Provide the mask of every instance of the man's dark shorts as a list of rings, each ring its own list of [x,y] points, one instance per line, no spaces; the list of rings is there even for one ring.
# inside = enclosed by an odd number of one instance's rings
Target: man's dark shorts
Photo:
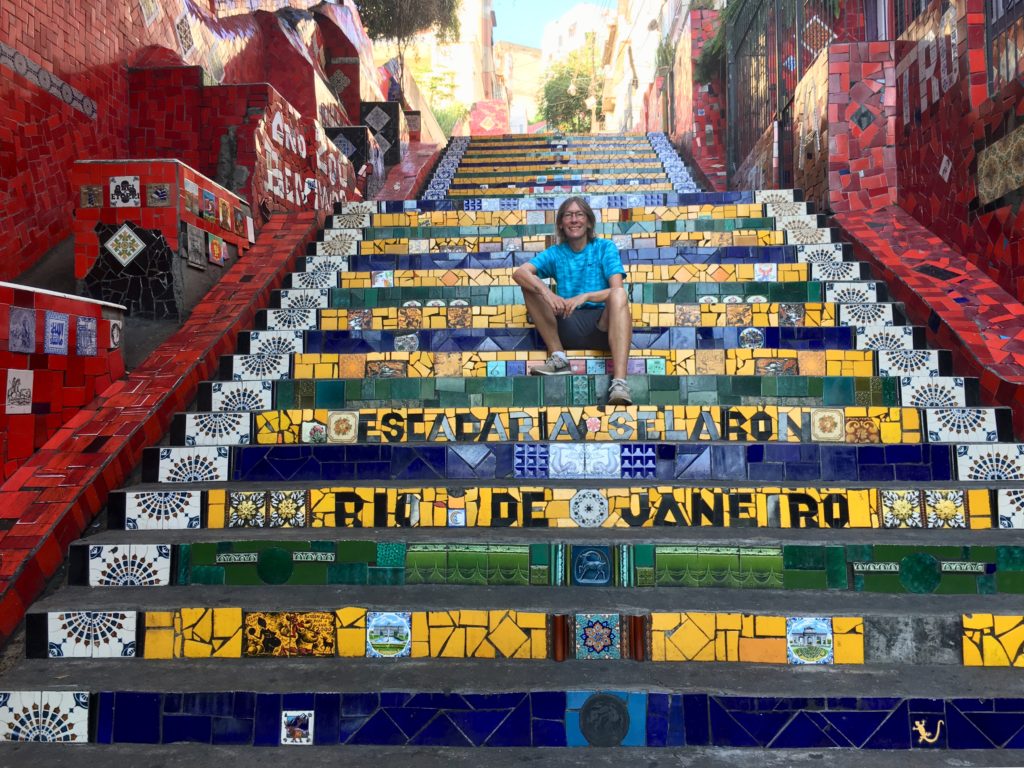
[[[560,340],[565,350],[609,350],[609,340],[607,331],[602,331],[598,329],[597,325],[604,311],[603,307],[595,308],[581,308],[576,310],[567,318],[557,318],[557,326]]]

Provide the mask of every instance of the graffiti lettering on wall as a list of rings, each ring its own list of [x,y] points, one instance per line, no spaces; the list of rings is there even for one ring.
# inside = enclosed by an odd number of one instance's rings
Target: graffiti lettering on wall
[[[294,115],[286,114],[283,109],[275,108],[269,120],[269,131],[261,132],[265,171],[264,184],[265,192],[278,203],[293,207],[311,208],[315,210],[323,210],[347,199],[348,178],[344,171],[344,159],[339,150],[328,140],[319,124]]]
[[[903,125],[905,131],[911,120],[911,105],[917,103],[922,113],[937,101],[959,80],[958,43],[956,8],[954,3],[942,16],[938,28],[932,27],[913,46],[907,55],[900,60],[897,66],[897,76],[902,86],[901,93]],[[912,98],[912,83],[917,85],[917,99]]]

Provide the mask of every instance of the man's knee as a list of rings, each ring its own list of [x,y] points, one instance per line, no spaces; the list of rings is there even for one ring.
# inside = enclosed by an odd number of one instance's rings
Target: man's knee
[[[621,311],[629,306],[628,296],[624,287],[619,286],[610,288],[607,303],[610,309],[614,311]]]

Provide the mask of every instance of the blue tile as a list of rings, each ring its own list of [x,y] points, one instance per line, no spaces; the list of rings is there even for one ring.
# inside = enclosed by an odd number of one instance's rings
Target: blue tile
[[[882,711],[833,711],[823,713],[823,717],[841,734],[857,748],[862,747],[868,739],[886,719],[889,713]]]
[[[739,711],[733,710],[729,714],[734,721],[755,740],[758,746],[767,747],[785,728],[790,723],[794,716],[792,712],[783,711],[773,712]]]
[[[409,745],[465,747],[476,746],[459,729],[444,712],[437,712],[433,720],[414,738],[410,740]]]
[[[894,709],[892,713],[875,732],[863,746],[867,749],[910,749],[910,730],[909,713],[906,702],[902,702]]]
[[[95,739],[96,743],[101,743],[106,744],[113,743],[113,733],[114,711],[115,694],[112,692],[104,691],[99,693],[97,700],[96,725],[96,735]]]
[[[486,742],[488,746],[511,747],[532,745],[532,733],[530,713],[530,700],[525,700],[514,709],[497,728]]]
[[[550,692],[534,692],[529,694],[532,708],[532,717],[554,720],[563,720],[567,705],[567,693],[560,691],[552,691]]]
[[[412,704],[414,694],[403,692],[386,691],[379,694],[379,707],[386,708],[403,707]]]
[[[276,746],[280,744],[281,714],[282,710],[280,694],[257,694],[256,699],[254,726],[254,737],[253,742],[254,746]]]
[[[469,740],[473,746],[482,746],[498,727],[511,713],[512,709],[495,709],[485,710],[477,709],[475,710],[451,710],[446,713],[448,717],[455,725]]]
[[[234,699],[233,715],[237,718],[253,718],[255,711],[256,694],[252,692],[235,692]]]
[[[187,693],[183,695],[181,706],[181,712],[185,714],[202,715],[231,716],[233,711],[233,693],[205,692]]]
[[[212,743],[230,745],[251,745],[253,740],[254,724],[252,719],[225,717],[212,717]],[[320,724],[318,720],[316,726],[319,731]]]
[[[998,747],[1002,746],[1019,731],[1024,727],[1024,714],[1018,713],[997,713],[974,712],[965,713],[965,717],[974,725],[990,740]]]
[[[711,744],[711,735],[709,713],[710,698],[705,694],[683,694],[682,702],[683,731],[685,735],[685,745],[690,746],[707,746]],[[674,727],[674,723],[670,723],[670,729]]]
[[[155,744],[160,742],[160,694],[154,693],[119,692],[115,694],[114,711],[113,736],[114,743],[142,743]]]
[[[838,746],[847,746],[845,739],[838,744],[824,732],[807,712],[797,712],[770,744],[772,748],[798,748],[802,749],[815,748],[832,748]]]
[[[461,696],[467,706],[477,710],[490,709],[506,709],[510,711],[522,701],[524,697],[530,695],[521,692],[513,693],[473,694],[465,694]],[[534,717],[538,716],[536,712],[536,704],[534,704]]]
[[[532,724],[532,747],[567,747],[566,734],[566,728],[564,720],[533,719]]]
[[[942,714],[945,710],[945,700],[941,699],[913,698],[908,699],[908,706],[912,717],[917,714]]]
[[[962,713],[951,704],[947,707],[945,720],[947,749],[992,749],[995,745]],[[918,736],[914,735],[915,742]]]
[[[630,718],[629,728],[622,742],[622,746],[645,746],[647,739],[646,728],[647,694],[642,692],[631,692],[623,694],[615,694],[626,701],[627,708]]]
[[[407,744],[407,738],[400,728],[383,710],[379,710],[364,723],[359,729],[346,743],[350,744],[377,745],[403,745]]]
[[[339,726],[339,742],[343,744],[348,743],[349,739],[362,728],[369,718],[368,716],[346,716],[342,715],[340,719]]]
[[[408,738],[412,738],[435,717],[441,707],[427,705],[423,706],[398,707],[383,709],[387,714],[399,727]]]
[[[314,743],[319,745],[338,744],[340,740],[341,700],[341,695],[337,693],[320,693],[315,695],[313,708],[314,714]]]
[[[210,743],[212,736],[212,724],[210,716],[188,715],[165,715],[163,719],[163,743],[167,744],[182,742]]]
[[[183,696],[181,693],[168,693],[164,695],[163,704],[163,712],[166,714],[172,714],[181,712]]]
[[[714,698],[709,698],[708,712],[710,723],[711,744],[720,747],[756,747],[761,746],[756,739],[737,722],[730,713],[725,711],[721,704]],[[694,744],[688,737],[688,742],[692,745]]]

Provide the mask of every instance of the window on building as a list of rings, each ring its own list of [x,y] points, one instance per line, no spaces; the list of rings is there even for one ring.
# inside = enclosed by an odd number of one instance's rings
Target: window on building
[[[891,39],[890,32],[890,0],[864,0],[865,22],[865,40],[870,41],[881,41]]]
[[[919,15],[925,11],[929,4],[929,0],[895,0],[895,15],[896,27],[894,31],[896,37],[902,34]]]
[[[1024,0],[987,0],[988,32],[990,59],[990,82],[993,90],[997,90],[1002,86],[1024,73]]]

